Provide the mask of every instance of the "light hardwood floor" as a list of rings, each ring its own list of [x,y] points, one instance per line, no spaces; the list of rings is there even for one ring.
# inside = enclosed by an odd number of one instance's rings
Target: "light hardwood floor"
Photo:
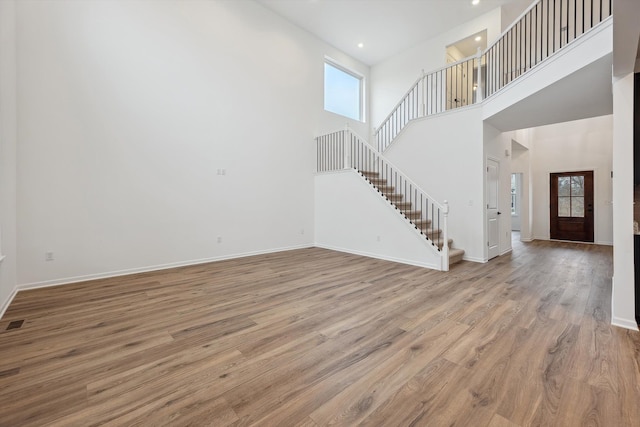
[[[515,243],[514,253],[483,264],[464,262],[445,273],[319,249],[306,249],[19,293],[0,322],[0,426],[195,425],[323,426],[328,425],[407,426],[640,426],[640,334],[610,326],[611,247],[547,242]]]

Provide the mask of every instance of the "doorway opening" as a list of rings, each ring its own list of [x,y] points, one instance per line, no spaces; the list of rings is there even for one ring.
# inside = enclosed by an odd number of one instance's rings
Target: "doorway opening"
[[[522,189],[523,173],[511,173],[511,216],[512,232],[520,232],[522,225],[521,213],[522,195]]]
[[[461,60],[476,55],[478,50],[479,49],[483,51],[487,48],[487,31],[486,29],[469,36],[450,45],[446,46],[446,63],[448,64],[460,61]]]
[[[497,159],[487,158],[486,177],[486,196],[487,242],[487,259],[489,260],[500,255],[500,218],[501,213],[499,210],[499,190],[500,164]]]

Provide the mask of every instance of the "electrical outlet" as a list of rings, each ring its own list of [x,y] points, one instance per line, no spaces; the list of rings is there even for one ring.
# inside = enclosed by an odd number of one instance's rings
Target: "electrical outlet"
[[[379,236],[377,236],[377,240],[376,238],[377,242],[379,242],[381,241],[381,237]]]
[[[304,229],[301,229],[300,232],[301,235],[304,235],[305,231]]]
[[[53,261],[54,259],[54,253],[50,251],[46,252],[45,253],[45,261]]]
[[[218,244],[222,243],[222,239],[219,235],[217,238],[217,242]]]

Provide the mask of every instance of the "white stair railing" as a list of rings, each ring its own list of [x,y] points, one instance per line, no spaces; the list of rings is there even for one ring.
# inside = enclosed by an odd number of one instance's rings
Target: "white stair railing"
[[[320,136],[316,138],[317,157],[317,172],[326,172],[350,169],[355,170],[365,179],[403,215],[425,238],[441,256],[441,271],[449,271],[448,220],[449,207],[447,202],[439,203],[424,191],[381,153],[354,132],[347,128],[343,130]]]
[[[378,151],[384,152],[410,121],[431,115],[477,103],[501,90],[510,83],[611,16],[612,12],[612,0],[538,0],[530,5],[485,51],[446,66],[438,70],[421,75],[390,113],[374,131]]]
[[[375,138],[378,151],[383,152],[411,120],[435,114],[476,103],[477,91],[480,73],[480,56],[474,56],[448,65],[438,70],[428,73],[424,73],[416,81],[375,131]]]
[[[486,66],[486,96],[490,96],[497,92],[514,80],[611,16],[612,12],[612,0],[538,0],[530,5],[498,38],[494,43],[485,50],[483,61]]]

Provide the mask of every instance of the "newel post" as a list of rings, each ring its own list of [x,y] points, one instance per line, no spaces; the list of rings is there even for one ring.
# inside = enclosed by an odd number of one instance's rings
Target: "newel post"
[[[448,231],[448,222],[449,206],[448,201],[445,200],[443,204],[443,208],[442,212],[443,216],[443,235],[442,258],[442,271],[449,271],[449,254]]]

